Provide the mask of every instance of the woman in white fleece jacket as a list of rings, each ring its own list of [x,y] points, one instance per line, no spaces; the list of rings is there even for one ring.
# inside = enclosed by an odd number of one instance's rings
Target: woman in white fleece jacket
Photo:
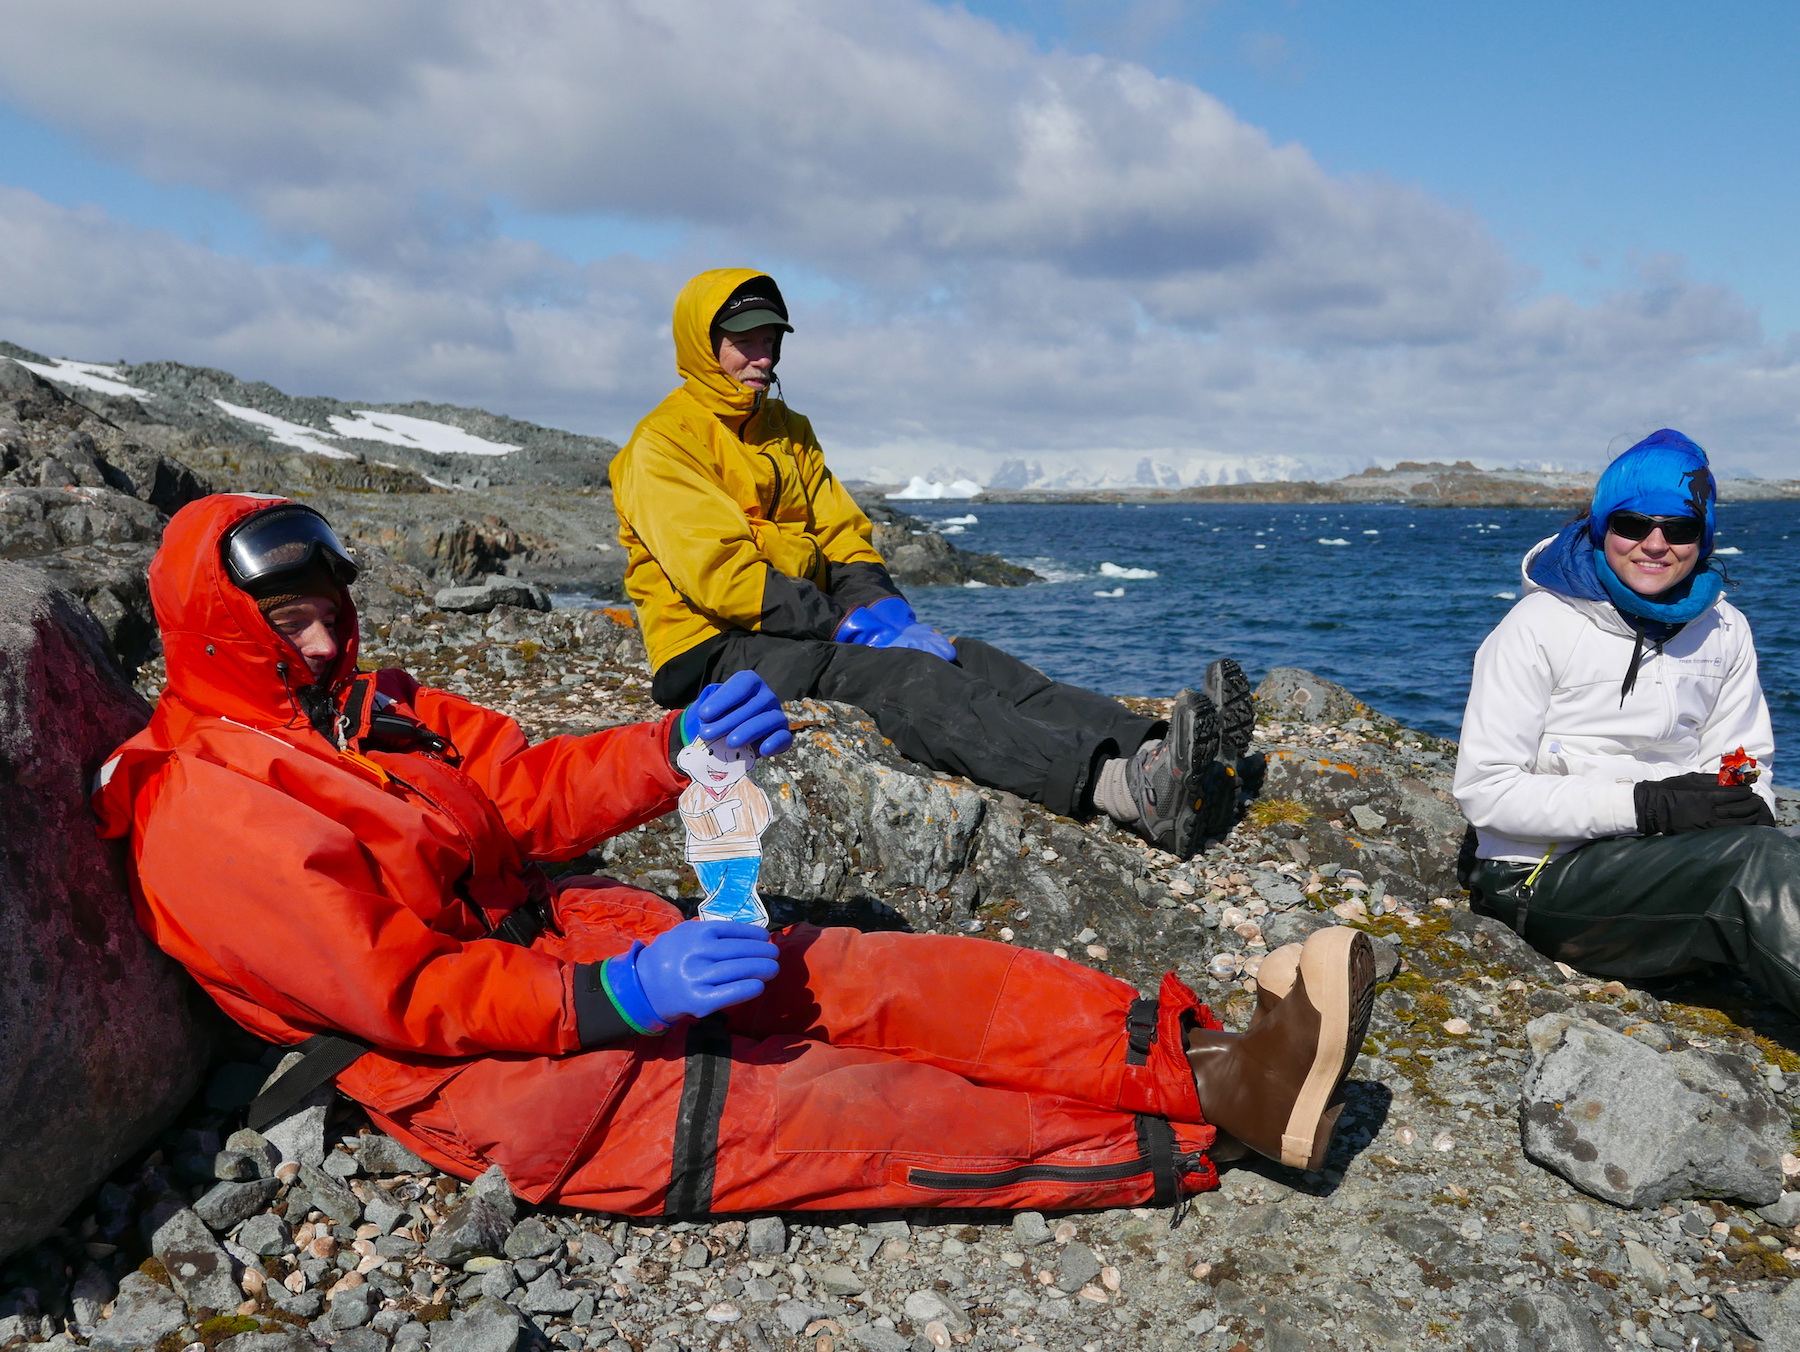
[[[1537,948],[1563,963],[1603,976],[1642,979],[1730,964],[1745,970],[1788,1008],[1800,1014],[1800,843],[1773,828],[1773,739],[1748,621],[1722,596],[1723,577],[1708,567],[1714,536],[1714,485],[1703,450],[1679,433],[1665,428],[1625,452],[1601,475],[1590,514],[1530,551],[1523,565],[1526,593],[1478,650],[1454,785],[1458,803],[1476,831],[1474,864],[1466,879],[1475,909],[1508,922]],[[1720,784],[1720,770],[1740,752],[1757,761],[1754,782]]]

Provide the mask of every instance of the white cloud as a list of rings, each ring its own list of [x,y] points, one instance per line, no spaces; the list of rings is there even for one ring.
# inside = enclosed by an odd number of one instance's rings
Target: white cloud
[[[1800,350],[1769,344],[1742,298],[1685,280],[1677,263],[1648,261],[1634,284],[1587,306],[1541,294],[1476,219],[1401,184],[1329,176],[1298,146],[1277,146],[1202,91],[1121,60],[1044,54],[977,18],[914,0],[769,0],[746,11],[705,0],[318,0],[309,6],[246,6],[225,0],[64,0],[10,14],[0,84],[15,102],[156,177],[227,192],[278,232],[331,245],[330,266],[255,264],[15,192],[0,192],[0,334],[64,354],[206,361],[298,390],[361,399],[431,396],[622,436],[672,382],[666,307],[687,271],[747,258],[793,280],[797,326],[783,370],[794,403],[814,415],[842,467],[953,476],[1036,455],[1058,473],[1231,476],[1253,463],[1332,473],[1375,459],[1434,458],[1593,462],[1613,438],[1672,422],[1709,443],[1724,466],[1778,472],[1791,461],[1800,403]],[[688,243],[671,259],[613,258],[584,268],[492,228],[495,200],[531,213],[596,213],[684,227]]]

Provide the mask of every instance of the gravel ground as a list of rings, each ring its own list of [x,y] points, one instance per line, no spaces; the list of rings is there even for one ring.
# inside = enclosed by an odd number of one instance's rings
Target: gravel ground
[[[470,1184],[427,1170],[341,1099],[314,1117],[318,1163],[281,1162],[266,1140],[241,1130],[241,1108],[274,1061],[246,1039],[228,1047],[205,1092],[149,1152],[125,1164],[53,1237],[0,1269],[0,1342],[270,1352],[328,1344],[358,1352],[605,1347],[611,1352],[993,1349],[1217,1349],[1789,1347],[1800,1319],[1798,1195],[1762,1212],[1706,1199],[1626,1211],[1585,1196],[1521,1152],[1518,1087],[1532,1057],[1526,1023],[1565,1008],[1694,1046],[1740,1051],[1793,1113],[1800,1070],[1794,1024],[1733,981],[1641,991],[1524,961],[1486,937],[1457,896],[1401,902],[1341,864],[1307,862],[1288,800],[1266,799],[1227,842],[1184,864],[1103,827],[1091,828],[1142,853],[1156,906],[1208,936],[1200,993],[1236,1027],[1248,1016],[1260,956],[1301,923],[1356,922],[1385,942],[1390,967],[1336,1146],[1319,1175],[1260,1165],[1226,1169],[1221,1189],[1179,1207],[1055,1215],[974,1212],[736,1217],[701,1223],[639,1220],[525,1207],[493,1175]],[[421,618],[370,636],[370,652],[515,716],[534,738],[658,716],[628,645],[558,640],[557,616]],[[1258,745],[1320,755],[1371,749],[1439,757],[1446,745],[1362,718],[1325,726],[1263,721]],[[1091,927],[1070,935],[1015,933],[1005,914],[987,914],[975,926],[999,942],[1030,942],[1107,969],[1109,936]],[[1800,1186],[1800,1161],[1788,1154],[1789,1188]],[[154,695],[160,672],[149,666],[140,685]]]

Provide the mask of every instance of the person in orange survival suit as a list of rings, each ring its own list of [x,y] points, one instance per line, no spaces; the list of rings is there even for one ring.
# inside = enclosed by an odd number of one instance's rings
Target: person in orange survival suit
[[[731,922],[685,921],[668,901],[600,876],[549,880],[540,868],[672,809],[685,782],[672,761],[685,736],[744,735],[767,752],[792,738],[772,694],[749,672],[659,721],[529,745],[513,721],[394,670],[358,674],[352,563],[322,517],[297,503],[225,494],[187,505],[170,523],[150,574],[169,678],[151,725],[105,763],[95,797],[105,836],[128,837],[139,920],[237,1022],[266,1040],[316,1049],[274,1087],[347,1046],[335,1082],[385,1129],[439,1167],[469,1178],[497,1165],[523,1198],[626,1214],[887,1206],[1103,1207],[1166,1200],[1217,1181],[1208,1153],[1220,1128],[1268,1154],[1317,1165],[1329,1141],[1338,1086],[1361,1041],[1372,981],[1367,940],[1349,930],[1322,931],[1289,958],[1248,1035],[1230,1035],[1172,974],[1152,1001],[1111,977],[1035,951],[967,938],[794,927],[775,935]]]

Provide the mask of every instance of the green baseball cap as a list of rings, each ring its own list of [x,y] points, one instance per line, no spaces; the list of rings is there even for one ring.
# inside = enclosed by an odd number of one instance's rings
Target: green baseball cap
[[[747,280],[734,290],[716,314],[713,321],[713,327],[729,332],[740,333],[771,324],[786,332],[793,332],[784,299],[774,281],[766,276],[758,276]]]

